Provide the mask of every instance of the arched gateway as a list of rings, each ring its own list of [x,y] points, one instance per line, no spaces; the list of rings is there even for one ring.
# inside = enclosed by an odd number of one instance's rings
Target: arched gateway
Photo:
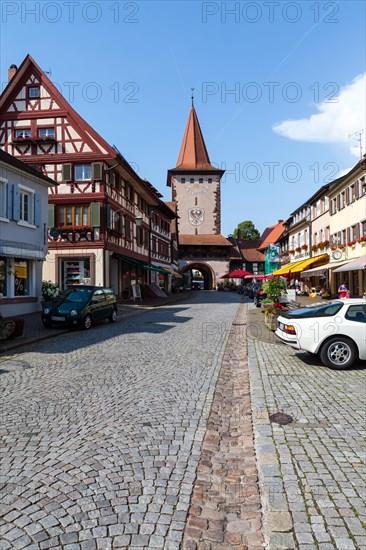
[[[168,171],[167,185],[172,186],[172,200],[176,202],[178,218],[179,252],[179,266],[181,270],[186,271],[197,268],[203,275],[206,289],[213,289],[221,276],[228,272],[230,268],[230,261],[239,258],[232,243],[221,234],[221,178],[224,172],[211,164],[197,116],[195,109],[192,104],[176,166]]]
[[[182,268],[181,267],[181,272],[185,273],[189,271],[195,270],[199,271],[202,275],[204,280],[204,290],[211,290],[215,289],[216,284],[215,279],[215,274],[212,268],[209,264],[202,262],[191,262]]]

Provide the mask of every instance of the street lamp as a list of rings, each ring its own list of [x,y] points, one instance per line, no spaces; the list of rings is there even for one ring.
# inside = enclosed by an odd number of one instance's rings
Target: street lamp
[[[141,226],[143,222],[143,217],[140,215],[136,215],[135,218],[136,227],[141,227]]]

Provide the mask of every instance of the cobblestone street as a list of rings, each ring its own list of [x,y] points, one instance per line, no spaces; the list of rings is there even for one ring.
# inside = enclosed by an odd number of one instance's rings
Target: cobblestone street
[[[366,544],[363,524],[365,464],[364,440],[365,410],[365,368],[361,363],[349,371],[330,371],[312,356],[292,350],[269,336],[259,317],[249,323],[252,304],[239,306],[243,298],[233,293],[198,292],[187,301],[125,317],[114,325],[105,322],[85,331],[69,332],[8,355],[1,361],[2,403],[2,438],[0,550],[58,548],[69,550],[123,548],[134,550],[148,548],[213,550],[226,549],[255,550],[263,545],[262,528],[266,547],[271,550],[299,549],[304,550],[365,550]],[[280,411],[292,416],[293,422],[284,426],[269,422],[269,415]]]
[[[2,363],[3,398],[2,403],[3,462],[1,472],[3,512],[1,549],[62,547],[67,550],[102,548],[179,548],[181,542],[206,423],[229,331],[240,301],[238,295],[201,292],[192,301],[144,313],[115,325],[99,324],[87,332],[77,331],[33,346],[30,351],[8,356]]]
[[[253,338],[249,343],[248,358],[250,370],[253,415],[255,428],[257,459],[265,521],[265,531],[272,550],[295,548],[303,550],[334,550],[366,549],[365,512],[365,411],[366,376],[365,365],[360,362],[348,371],[334,371],[324,367],[317,357],[290,349],[278,341],[274,343]],[[283,412],[293,417],[293,423],[282,426],[269,422],[269,415],[277,412]]]

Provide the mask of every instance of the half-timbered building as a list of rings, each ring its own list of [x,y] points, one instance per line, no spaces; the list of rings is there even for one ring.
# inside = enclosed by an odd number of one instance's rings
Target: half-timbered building
[[[0,147],[58,183],[49,191],[48,254],[43,273],[44,279],[56,282],[62,288],[75,284],[111,285],[119,296],[130,296],[132,284],[150,284],[151,273],[161,268],[152,264],[151,233],[150,213],[162,205],[161,194],[148,182],[140,178],[116,147],[110,145],[74,110],[32,58],[28,55],[18,69],[14,64],[9,68],[9,81],[0,99]],[[168,223],[176,216],[167,207],[164,212]],[[171,265],[170,246],[163,255],[167,265]]]

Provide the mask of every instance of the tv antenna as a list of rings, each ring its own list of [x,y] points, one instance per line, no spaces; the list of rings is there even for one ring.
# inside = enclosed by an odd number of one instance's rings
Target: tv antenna
[[[351,138],[351,137],[359,143],[360,153],[360,158],[361,160],[363,155],[362,148],[362,134],[364,133],[365,129],[363,129],[358,131],[348,135],[350,136],[347,137]]]

